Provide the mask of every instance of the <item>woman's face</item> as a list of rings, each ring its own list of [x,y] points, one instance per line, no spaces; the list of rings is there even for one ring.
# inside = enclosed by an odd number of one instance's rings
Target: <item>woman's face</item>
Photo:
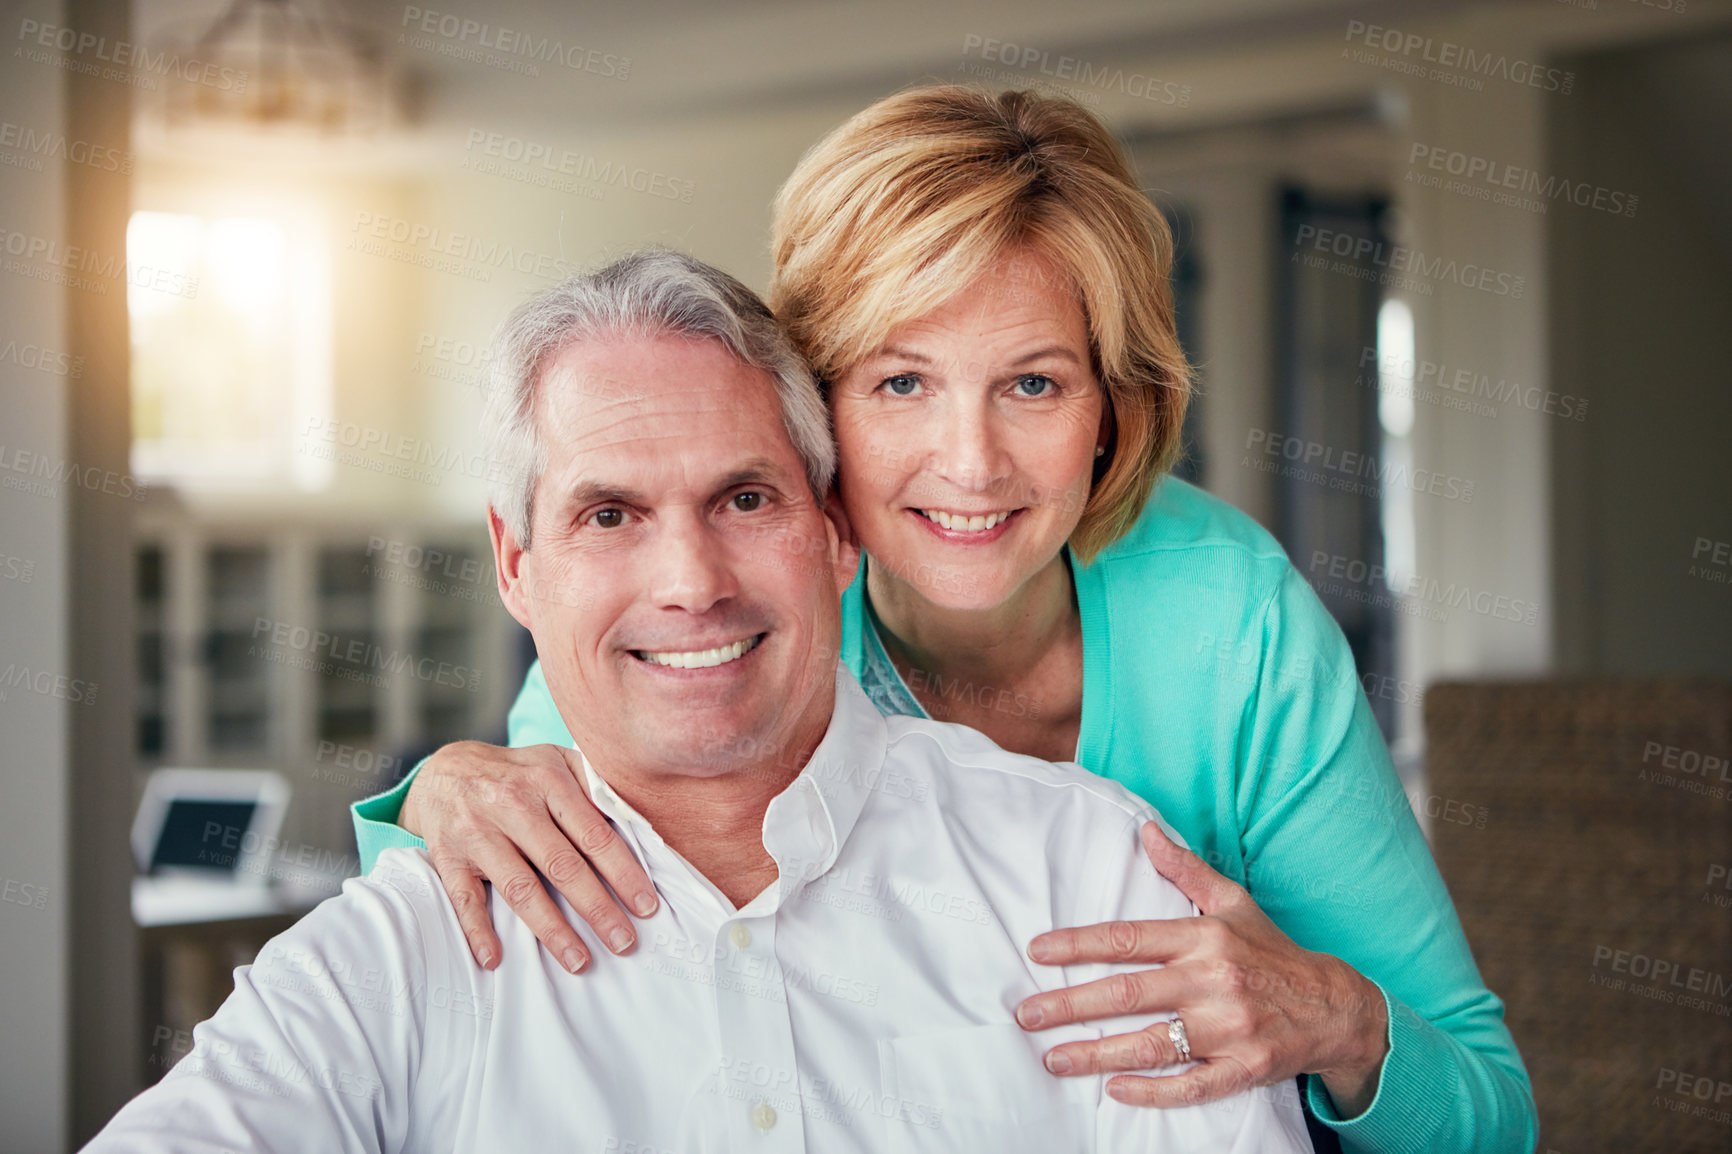
[[[948,609],[987,609],[1001,604],[1054,559],[1078,522],[1088,496],[1096,448],[1104,439],[1104,395],[1092,369],[1085,315],[1066,278],[1038,254],[1020,249],[1002,260],[946,304],[891,331],[880,350],[841,375],[832,388],[841,499],[876,573]]]

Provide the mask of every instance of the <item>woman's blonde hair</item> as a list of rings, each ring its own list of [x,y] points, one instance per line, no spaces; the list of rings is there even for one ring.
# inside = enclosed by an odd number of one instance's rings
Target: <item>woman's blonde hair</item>
[[[1178,459],[1191,375],[1177,336],[1169,280],[1173,240],[1164,219],[1143,194],[1122,151],[1100,120],[1072,101],[1017,91],[996,94],[960,85],[916,87],[877,102],[836,129],[806,155],[776,197],[772,228],[773,276],[769,302],[826,385],[879,348],[893,328],[939,307],[1014,249],[1028,246],[1067,276],[1083,307],[1096,374],[1109,400],[1111,434],[1084,511],[1069,543],[1084,564],[1134,525],[1156,481]]]

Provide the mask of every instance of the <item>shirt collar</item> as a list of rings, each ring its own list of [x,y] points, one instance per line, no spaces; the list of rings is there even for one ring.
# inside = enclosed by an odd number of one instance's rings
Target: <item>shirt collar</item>
[[[767,806],[762,831],[763,844],[778,866],[780,880],[747,906],[750,910],[769,899],[772,908],[833,866],[858,819],[870,792],[880,781],[888,743],[886,723],[846,666],[837,664],[834,710],[825,735],[796,779]],[[582,755],[582,767],[592,802],[617,826],[647,871],[656,874],[656,859],[672,852],[649,822],[624,800]],[[713,886],[704,886],[719,898]]]

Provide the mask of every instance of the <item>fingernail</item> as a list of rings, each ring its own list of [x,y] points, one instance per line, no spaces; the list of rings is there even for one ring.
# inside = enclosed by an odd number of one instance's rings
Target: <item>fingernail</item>
[[[1122,1101],[1128,1100],[1129,1094],[1128,1089],[1115,1081],[1108,1081],[1106,1088],[1106,1093],[1115,1100]]]
[[[1030,959],[1037,962],[1045,960],[1050,954],[1050,943],[1043,938],[1036,938],[1030,944],[1028,950]]]
[[[1018,1022],[1025,1028],[1034,1028],[1039,1026],[1043,1018],[1042,1010],[1037,1004],[1029,1003],[1023,1003],[1018,1009],[1016,1014]]]
[[[568,947],[562,955],[562,960],[569,973],[576,974],[580,972],[585,961],[579,950],[574,947]]]
[[[1072,1062],[1068,1056],[1062,1052],[1054,1051],[1046,1055],[1045,1064],[1049,1071],[1056,1075],[1068,1074],[1072,1069]]]
[[[491,948],[483,948],[478,955],[478,960],[483,969],[489,968],[494,964],[496,956],[494,952]]]
[[[634,938],[630,932],[622,927],[614,929],[609,937],[610,948],[617,954],[622,953],[631,948]]]
[[[655,895],[647,890],[639,893],[634,900],[634,908],[638,915],[648,917],[656,911],[657,903]]]

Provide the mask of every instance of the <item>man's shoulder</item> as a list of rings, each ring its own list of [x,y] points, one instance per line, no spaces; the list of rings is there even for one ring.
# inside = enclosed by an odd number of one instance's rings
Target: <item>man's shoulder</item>
[[[356,883],[391,891],[417,907],[442,898],[444,892],[427,849],[420,847],[391,847],[380,852],[370,872],[345,884]]]
[[[952,804],[960,814],[977,816],[999,827],[1009,820],[1046,825],[1058,820],[1123,827],[1127,823],[1159,818],[1150,805],[1118,783],[1070,762],[1053,762],[1005,750],[986,735],[968,726],[909,716],[887,716],[888,759],[911,769],[927,771],[934,784],[933,797],[938,804]]]
[[[381,851],[369,873],[344,880],[341,892],[320,903],[300,922],[320,933],[395,938],[422,953],[441,935],[442,924],[448,920],[455,926],[454,913],[426,849],[417,847],[392,847]]]

